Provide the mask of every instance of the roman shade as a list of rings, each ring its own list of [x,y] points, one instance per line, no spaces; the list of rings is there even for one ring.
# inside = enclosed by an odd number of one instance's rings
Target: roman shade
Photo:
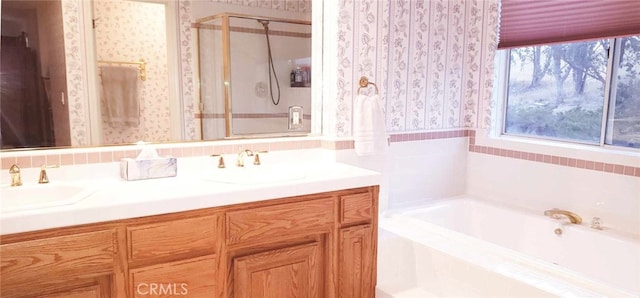
[[[634,35],[640,34],[640,0],[501,0],[500,31],[498,48],[502,49],[553,43],[578,41]]]

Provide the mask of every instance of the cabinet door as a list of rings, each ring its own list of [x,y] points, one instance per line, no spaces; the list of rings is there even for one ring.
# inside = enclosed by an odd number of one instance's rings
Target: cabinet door
[[[249,297],[259,298],[306,297],[322,297],[322,267],[323,269],[320,244],[312,243],[287,248],[274,250],[233,259],[234,273],[234,297],[244,298]]]
[[[187,260],[156,265],[130,270],[130,297],[178,297],[201,298],[210,298],[216,296],[216,279],[217,257],[212,255]]]
[[[370,224],[342,229],[340,232],[339,269],[339,297],[374,297],[375,289],[374,271],[375,251],[373,236],[373,230]]]

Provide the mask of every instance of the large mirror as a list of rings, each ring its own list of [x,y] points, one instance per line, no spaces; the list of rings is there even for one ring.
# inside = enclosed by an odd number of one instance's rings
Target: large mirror
[[[304,125],[293,129],[297,133],[309,133],[312,125],[311,117],[320,113],[319,109],[313,112],[309,85],[296,89],[291,88],[290,75],[296,73],[297,67],[311,74],[310,62],[301,55],[283,60],[278,58],[277,64],[288,63],[277,72],[282,93],[293,92],[298,94],[296,100],[282,100],[286,104],[274,109],[274,105],[244,103],[245,96],[211,99],[209,106],[201,92],[200,67],[196,20],[223,13],[227,13],[311,22],[311,0],[277,1],[249,1],[246,7],[242,1],[219,0],[215,1],[131,0],[47,0],[37,1],[1,0],[2,18],[1,76],[2,86],[0,109],[2,116],[1,149],[25,148],[94,146],[131,143],[141,140],[153,142],[208,140],[232,137],[256,137],[293,134],[290,124],[291,116]],[[206,108],[227,102],[239,112],[236,117],[236,134],[227,121],[212,123]],[[267,71],[269,65],[262,62],[254,68],[242,67],[255,73],[257,69],[264,69],[263,78],[251,86],[253,93],[265,100],[265,95],[277,92],[275,84],[269,85]],[[255,116],[268,114],[285,119],[281,128],[262,130],[266,125],[245,125],[265,120]],[[279,33],[301,29],[283,29],[274,24],[271,45],[273,51],[282,47]],[[266,28],[256,22],[255,32],[247,38],[256,38],[256,44],[266,44],[264,32],[256,34]],[[240,53],[246,43],[230,43],[230,53]],[[211,114],[232,113],[234,108],[224,108]],[[243,76],[239,67],[234,74],[238,83]],[[252,108],[251,112],[242,112],[239,107],[248,105]],[[316,118],[314,131],[319,132],[319,117]],[[288,109],[304,105],[301,111]],[[309,49],[312,38],[307,38]],[[219,84],[234,85],[228,81]]]

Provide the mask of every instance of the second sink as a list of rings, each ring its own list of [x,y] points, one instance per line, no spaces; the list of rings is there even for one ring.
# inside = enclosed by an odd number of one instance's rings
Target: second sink
[[[303,179],[307,176],[303,166],[297,165],[287,165],[267,166],[240,167],[232,167],[221,169],[213,169],[204,173],[203,178],[204,180],[231,184],[243,184],[245,185],[256,184],[275,183]]]

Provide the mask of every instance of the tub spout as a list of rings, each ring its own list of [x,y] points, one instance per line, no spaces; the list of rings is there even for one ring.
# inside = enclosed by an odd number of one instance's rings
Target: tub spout
[[[578,215],[572,212],[555,208],[548,210],[544,211],[544,216],[548,216],[559,220],[560,216],[564,216],[568,218],[572,224],[581,224],[582,222],[582,218]]]

